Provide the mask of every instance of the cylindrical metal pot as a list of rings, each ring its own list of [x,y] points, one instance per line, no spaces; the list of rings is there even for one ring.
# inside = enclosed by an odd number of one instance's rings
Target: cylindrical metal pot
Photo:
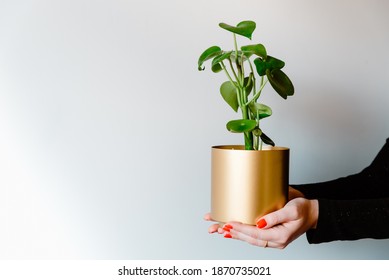
[[[238,221],[247,224],[255,225],[257,219],[270,212],[274,211],[283,207],[287,201],[289,181],[289,149],[281,147],[267,147],[262,150],[244,150],[244,146],[236,145],[218,146],[212,147],[212,157],[211,216],[213,220],[220,222]]]

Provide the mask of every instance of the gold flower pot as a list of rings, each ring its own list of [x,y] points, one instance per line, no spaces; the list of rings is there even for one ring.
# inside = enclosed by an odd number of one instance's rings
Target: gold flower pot
[[[212,147],[212,160],[211,211],[211,216],[213,220],[220,222],[238,221],[247,224],[254,225],[257,219],[270,212],[274,211],[283,207],[287,201],[289,181],[289,149],[281,147],[267,147],[259,151],[244,150],[244,146],[236,145],[218,146]]]

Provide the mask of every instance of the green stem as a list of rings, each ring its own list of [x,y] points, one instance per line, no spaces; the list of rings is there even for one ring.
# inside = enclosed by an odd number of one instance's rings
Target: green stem
[[[245,149],[248,150],[252,150],[254,149],[253,144],[253,134],[250,132],[245,132],[244,135],[245,145]],[[241,105],[242,117],[244,119],[250,119],[247,105],[243,105],[242,107]],[[242,95],[242,89],[239,89],[238,91],[238,100],[240,96],[239,95]]]
[[[256,80],[253,67],[251,62],[249,58],[247,60],[249,64],[252,76],[253,88],[253,96],[255,95],[256,91]],[[254,101],[256,101],[255,99]]]
[[[233,75],[234,75],[236,80],[239,81],[238,77],[233,66],[232,62],[230,58],[228,58],[228,60],[230,65],[231,71],[232,69]]]
[[[224,71],[226,74],[228,78],[232,85],[236,88],[237,92],[237,99],[239,107],[242,108],[242,107],[244,103],[243,103],[239,93],[239,83],[237,86],[237,82],[234,81],[230,75],[223,62],[221,62],[221,66]]]
[[[237,34],[233,33],[234,43],[235,52],[236,56],[236,61],[238,58],[238,48],[237,44],[236,35]]]
[[[255,136],[254,139],[254,150],[258,150],[258,136]]]
[[[244,86],[244,78],[243,59],[243,55],[241,61],[239,61],[239,57],[238,46],[235,32],[233,35],[234,40],[235,54],[235,62],[238,73],[233,72],[237,80],[237,84],[239,85],[236,86],[237,92],[237,96],[239,107],[241,108],[242,114],[243,119],[250,119],[250,115],[248,110],[247,97]],[[245,149],[248,150],[253,150],[253,134],[250,132],[245,132],[244,135],[245,145]],[[231,64],[231,68],[234,69],[232,65],[232,62]]]
[[[256,102],[258,98],[259,98],[262,91],[268,81],[267,79],[264,83],[263,81],[263,77],[261,81],[261,86],[258,92],[254,95],[252,99],[245,104],[246,105],[250,104],[252,101]]]
[[[236,87],[236,85],[234,81],[231,77],[223,62],[219,63],[221,64],[222,68],[227,76],[230,82]]]
[[[242,68],[241,62],[239,61],[238,52],[238,47],[237,42],[236,35],[237,34],[233,33],[234,42],[235,52],[235,61],[238,72],[238,80],[239,84],[243,87],[244,81],[244,74]]]
[[[244,134],[245,146],[245,150],[252,150],[254,149],[253,144],[253,136],[251,132],[245,132]]]
[[[243,119],[246,119],[247,117],[247,107],[243,98],[244,92],[243,93],[243,88],[239,87],[236,88],[237,92],[237,98],[240,109],[241,108]]]
[[[241,73],[242,83],[244,82],[245,74],[244,64],[243,55],[241,57],[240,63],[241,69]]]

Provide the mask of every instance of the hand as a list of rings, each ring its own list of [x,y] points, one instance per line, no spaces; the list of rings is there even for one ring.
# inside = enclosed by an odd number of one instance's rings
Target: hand
[[[210,233],[214,233],[218,232],[220,234],[224,233],[223,226],[219,223],[217,223],[212,225],[208,228],[208,232]],[[289,190],[288,199],[291,200],[295,198],[302,197],[304,197],[304,195],[299,191],[289,186]],[[205,220],[208,221],[213,221],[209,212],[204,217]]]
[[[224,225],[223,230],[227,231],[223,237],[232,238],[247,242],[252,245],[263,247],[269,247],[283,249],[290,243],[308,230],[316,227],[318,216],[318,200],[308,200],[300,197],[290,201],[281,209],[263,216],[257,223],[257,227],[235,222],[231,222]]]

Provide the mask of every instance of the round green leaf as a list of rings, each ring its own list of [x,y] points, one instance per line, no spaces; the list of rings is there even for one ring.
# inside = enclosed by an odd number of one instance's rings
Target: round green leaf
[[[239,107],[237,96],[237,92],[235,86],[229,81],[227,81],[223,83],[220,88],[220,92],[223,98],[230,106],[235,112],[237,112]]]
[[[272,109],[268,106],[264,104],[252,102],[249,105],[250,110],[252,113],[255,119],[262,119],[268,117],[272,115]]]
[[[211,68],[214,73],[217,73],[223,70],[223,69],[220,63],[214,65],[213,64]]]
[[[198,60],[198,70],[201,71],[205,69],[203,66],[203,63],[208,60],[218,55],[222,52],[220,47],[216,46],[212,46],[205,50],[200,56]]]
[[[271,70],[270,72],[269,68],[267,71],[266,69],[266,74],[270,83],[274,89],[282,98],[287,99],[288,96],[292,96],[294,93],[294,87],[291,81],[288,77],[282,70],[278,69]]]
[[[241,120],[233,120],[228,122],[226,126],[229,131],[231,132],[238,133],[249,132],[256,128],[257,123],[256,122],[255,120],[243,119],[239,119]]]
[[[236,27],[224,23],[220,23],[219,26],[224,29],[236,34],[246,37],[250,39],[252,38],[252,34],[254,31],[256,27],[256,23],[252,21],[241,21]]]
[[[267,55],[266,49],[264,45],[260,44],[255,44],[257,45],[252,45],[242,46],[241,49],[245,55],[246,56],[250,57],[253,53],[254,54],[262,58],[262,59],[266,59]]]
[[[267,65],[265,61],[264,62],[261,58],[257,58],[252,62],[254,62],[258,75],[263,76],[266,74]]]

